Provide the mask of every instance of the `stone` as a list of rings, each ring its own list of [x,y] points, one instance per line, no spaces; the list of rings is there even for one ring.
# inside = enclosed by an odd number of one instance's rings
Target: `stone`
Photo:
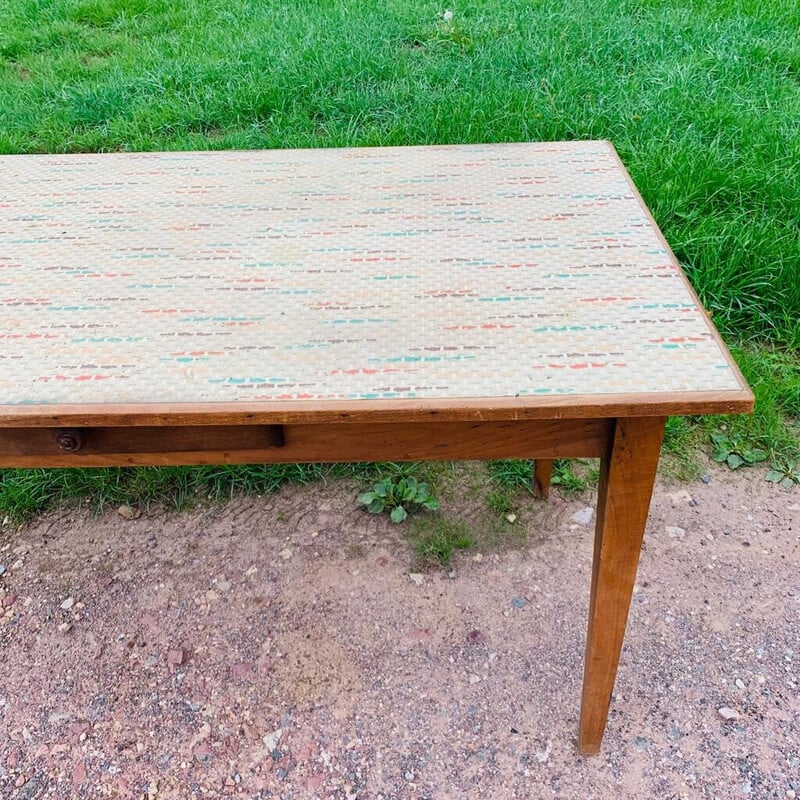
[[[292,550],[289,548],[285,548],[279,552],[280,558],[284,560],[288,560],[292,558],[293,554]]]
[[[513,513],[510,513],[505,516],[505,518],[508,522],[512,524],[516,521],[517,517],[517,515]]]
[[[271,733],[267,734],[262,737],[262,741],[265,746],[271,753],[276,750],[279,742],[283,735],[283,728],[278,728]]]
[[[84,782],[87,776],[87,772],[85,763],[81,761],[73,768],[71,779],[73,786],[78,786]]]
[[[415,585],[420,586],[424,583],[424,576],[420,573],[409,573],[408,577]]]
[[[0,576],[4,575],[6,572],[7,571],[5,566],[1,564],[0,565]]]
[[[665,527],[665,531],[670,538],[683,539],[686,533],[685,529],[678,526],[669,525]]]
[[[745,684],[740,678],[736,678],[735,683],[736,687],[740,689],[744,689],[745,688]]]
[[[526,600],[520,597],[516,597],[512,599],[511,603],[513,607],[519,609],[524,608],[526,604]]]
[[[74,597],[71,596],[67,598],[59,605],[62,610],[70,610],[73,606],[75,602]]]
[[[685,490],[681,490],[673,493],[668,493],[667,496],[671,502],[672,505],[677,505],[685,503],[690,503],[693,499],[691,494]]]
[[[590,507],[586,507],[573,514],[571,520],[577,524],[587,526],[591,521],[594,515],[594,509]]]
[[[67,633],[71,630],[72,626],[70,623],[64,622],[58,626],[58,628],[59,632],[63,633]]]
[[[26,800],[30,800],[39,792],[40,786],[38,780],[32,779],[24,783],[19,792],[18,797]]]
[[[552,748],[552,742],[549,738],[546,742],[546,746],[544,750],[535,752],[535,757],[538,763],[543,763],[547,762],[550,756]]]
[[[17,600],[17,596],[13,594],[6,594],[2,599],[2,607],[10,608]]]
[[[176,667],[181,665],[185,662],[186,654],[184,650],[179,648],[170,649],[167,655],[167,662],[172,672]]]
[[[468,633],[467,637],[467,641],[471,644],[477,645],[481,645],[486,644],[486,637],[483,632],[477,629],[473,629]]]
[[[232,586],[231,582],[226,580],[221,580],[216,583],[217,588],[222,592],[226,592],[230,590]]]
[[[123,518],[127,520],[132,520],[136,517],[136,513],[130,505],[124,504],[117,508],[117,513]]]
[[[469,678],[469,684],[471,685],[475,685],[481,681],[480,677],[476,675],[470,675]]]
[[[724,720],[729,721],[739,719],[740,716],[738,712],[731,708],[726,706],[724,706],[718,709],[718,713]]]

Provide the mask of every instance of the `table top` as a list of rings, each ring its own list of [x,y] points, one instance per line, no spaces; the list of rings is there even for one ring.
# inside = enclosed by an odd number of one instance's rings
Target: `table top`
[[[96,421],[185,420],[243,415],[287,421],[333,417],[441,415],[464,419],[746,411],[753,398],[608,141],[344,149],[3,156],[0,167],[0,425],[41,424],[57,419]]]

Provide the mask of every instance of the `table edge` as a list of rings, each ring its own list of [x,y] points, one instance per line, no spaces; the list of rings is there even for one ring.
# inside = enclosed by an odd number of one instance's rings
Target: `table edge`
[[[156,403],[140,404],[44,405],[0,405],[0,428],[38,427],[219,425],[341,423],[353,422],[394,423],[552,419],[570,419],[748,413],[754,409],[754,396],[749,389],[710,392],[562,395],[555,397],[439,398],[422,400],[412,399],[257,402],[219,402],[184,404]]]

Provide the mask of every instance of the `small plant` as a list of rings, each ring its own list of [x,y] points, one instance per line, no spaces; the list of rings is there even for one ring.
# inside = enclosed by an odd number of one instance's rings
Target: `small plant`
[[[391,520],[396,523],[400,523],[408,516],[408,512],[423,508],[434,511],[439,510],[439,501],[430,495],[428,484],[423,482],[418,482],[414,476],[393,475],[384,478],[373,485],[372,490],[361,494],[358,498],[359,505],[365,506],[370,513],[377,514],[389,510]]]
[[[737,469],[743,466],[749,466],[766,460],[767,454],[765,450],[757,448],[750,448],[739,439],[731,437],[724,433],[712,433],[710,437],[713,445],[713,450],[711,456],[714,461],[727,464],[730,469]]]
[[[491,490],[486,497],[486,501],[489,508],[498,514],[505,515],[514,510],[514,492],[510,488],[501,486]]]
[[[553,472],[551,480],[551,484],[560,486],[563,491],[573,494],[578,494],[588,489],[596,483],[599,476],[599,468],[595,465],[589,465],[585,460],[555,459],[553,463]]]
[[[780,484],[783,488],[792,489],[796,484],[800,484],[800,459],[792,459],[780,462],[773,462],[765,477],[768,482]]]
[[[456,550],[464,550],[473,546],[473,541],[466,523],[442,518],[415,521],[412,538],[418,563],[421,567],[432,566],[449,566]]]
[[[510,459],[506,460],[494,460],[487,463],[490,479],[500,487],[511,490],[524,490],[528,492],[532,492],[533,461],[529,460],[519,460]]]

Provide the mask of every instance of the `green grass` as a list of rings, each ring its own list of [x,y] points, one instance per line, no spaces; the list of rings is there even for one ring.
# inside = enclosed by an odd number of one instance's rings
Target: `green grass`
[[[415,517],[412,522],[409,532],[409,538],[413,545],[416,558],[416,567],[422,568],[448,567],[456,551],[469,549],[474,543],[468,526],[465,522],[444,517]]]
[[[440,18],[446,4],[405,0],[297,3],[251,0],[0,0],[0,153],[124,150],[296,147],[611,138],[716,324],[731,344],[759,398],[753,419],[703,420],[695,426],[703,440],[722,423],[783,459],[798,451],[800,312],[800,6],[795,0],[491,0],[470,4],[450,3],[455,15],[450,26]],[[261,489],[279,479],[315,477],[321,467],[291,472],[237,468],[224,471],[145,471],[139,478],[116,470],[82,474],[2,473],[0,511],[42,507],[42,503],[88,491],[94,498],[169,497],[176,505],[197,494]]]

